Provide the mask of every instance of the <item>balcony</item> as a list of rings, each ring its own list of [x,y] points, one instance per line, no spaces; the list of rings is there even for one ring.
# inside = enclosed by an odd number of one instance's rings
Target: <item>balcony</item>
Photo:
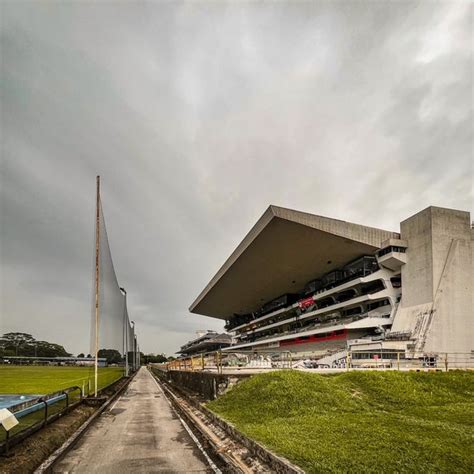
[[[346,310],[361,304],[369,304],[372,302],[388,299],[394,294],[394,289],[383,289],[374,293],[363,294],[355,297],[342,303],[337,303],[327,307],[318,309],[296,316],[285,317],[281,320],[257,327],[241,333],[238,337],[242,338],[253,338],[256,340],[263,336],[256,335],[271,330],[275,335],[278,331],[278,328],[296,323],[300,324],[318,317],[322,317],[326,318],[330,315],[334,314],[334,320],[340,318],[339,314],[341,310]],[[336,324],[333,320],[330,324]]]
[[[393,271],[399,271],[403,265],[407,262],[407,257],[406,253],[407,245],[406,241],[398,239],[390,239],[382,244],[382,248],[377,252],[377,261],[379,265],[389,269]]]
[[[356,323],[360,321],[367,321],[367,327],[375,327],[381,324],[387,325],[391,323],[390,319],[377,316],[371,316],[370,312],[366,312],[348,317],[335,316],[333,319],[320,323],[311,323],[303,327],[280,331],[261,337],[250,334],[245,339],[238,341],[235,345],[223,350],[224,352],[230,350],[234,351],[246,347],[254,347],[262,344],[275,343],[280,341],[284,341],[296,336],[309,336],[317,334],[322,334],[335,331],[342,331],[350,328],[351,323]],[[381,322],[381,320],[386,320],[386,322]]]

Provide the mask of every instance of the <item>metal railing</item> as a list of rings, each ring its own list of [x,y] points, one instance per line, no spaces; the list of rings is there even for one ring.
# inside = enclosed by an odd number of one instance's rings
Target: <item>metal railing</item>
[[[164,364],[155,364],[156,367],[165,370],[192,371],[197,372],[202,371],[222,373],[224,370],[243,369],[274,369],[272,368],[292,369],[293,355],[290,351],[280,351],[278,360],[273,360],[265,354],[250,352],[229,352],[215,351],[217,352],[207,353],[185,358],[177,359]]]
[[[0,429],[0,453],[7,454],[10,447],[19,442],[37,430],[41,429],[73,408],[82,402],[83,398],[83,391],[81,387],[77,386],[73,386],[61,391],[56,392],[35,398],[7,407],[19,422],[15,427],[8,431],[2,425]]]
[[[394,351],[385,351],[380,351],[367,352],[359,351],[349,351],[344,362],[342,368],[351,369],[382,369],[405,370],[412,370],[429,369],[441,371],[474,369],[474,353],[464,352],[441,352],[437,353],[411,354],[406,352]]]
[[[269,349],[265,352],[242,351],[238,352],[218,351],[175,360],[164,364],[154,364],[157,368],[167,371],[172,370],[197,372],[201,371],[223,373],[223,371],[230,372],[237,370],[248,370],[313,369],[323,372],[329,370],[333,371],[352,370],[436,370],[441,371],[474,369],[474,352],[428,353],[415,355],[400,351],[372,350],[360,351],[346,350],[323,356],[319,353],[297,353],[289,351],[279,351]]]

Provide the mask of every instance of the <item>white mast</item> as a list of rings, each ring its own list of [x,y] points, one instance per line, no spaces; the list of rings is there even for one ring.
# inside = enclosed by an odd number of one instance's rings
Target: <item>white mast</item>
[[[97,397],[98,385],[98,362],[99,340],[99,287],[100,279],[99,281],[100,273],[100,256],[99,252],[100,246],[100,176],[96,176],[96,230],[95,263],[95,365],[95,397]]]

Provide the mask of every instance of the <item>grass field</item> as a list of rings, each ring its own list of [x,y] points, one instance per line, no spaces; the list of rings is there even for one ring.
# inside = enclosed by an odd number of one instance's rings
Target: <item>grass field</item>
[[[351,372],[335,375],[322,375],[285,371],[257,375],[242,382],[222,397],[208,404],[209,408],[231,422],[241,431],[297,464],[310,473],[335,472],[415,472],[472,473],[474,469],[473,431],[474,419],[474,373],[464,372],[433,373],[365,372]]]
[[[87,367],[60,367],[38,366],[0,366],[0,394],[46,394],[58,391],[76,385],[82,387],[84,383],[86,394],[89,380],[91,391],[94,389],[94,372],[93,368]],[[98,377],[98,389],[104,388],[120,378],[123,374],[123,368],[117,368],[99,368]]]
[[[94,369],[89,367],[22,366],[11,366],[1,365],[0,370],[0,394],[33,394],[42,395],[56,392],[69,387],[75,386],[84,387],[85,394],[87,395],[90,380],[90,394],[94,389]],[[98,389],[104,388],[122,377],[124,368],[100,368],[98,374]],[[11,430],[10,435],[11,436],[43,420],[44,410],[39,410],[20,419],[20,424]],[[48,407],[48,414],[52,415],[65,407],[66,401],[64,400]],[[76,401],[79,397],[79,390],[70,394],[69,402]],[[5,432],[2,428],[0,432],[0,441],[5,440]]]

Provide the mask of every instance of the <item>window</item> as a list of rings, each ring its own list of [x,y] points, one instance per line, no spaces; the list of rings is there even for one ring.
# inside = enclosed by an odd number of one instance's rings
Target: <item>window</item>
[[[399,288],[402,286],[401,277],[402,276],[394,276],[396,277],[391,277],[390,280],[393,288]]]
[[[391,252],[406,253],[406,249],[405,247],[393,246],[389,246],[387,247],[382,249],[377,252],[377,255],[380,257],[385,255]]]

